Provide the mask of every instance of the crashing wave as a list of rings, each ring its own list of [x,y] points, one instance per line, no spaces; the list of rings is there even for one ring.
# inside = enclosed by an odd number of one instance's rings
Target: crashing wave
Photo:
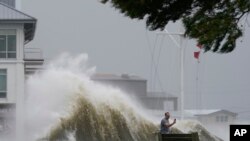
[[[159,129],[159,125],[149,118],[150,113],[145,114],[138,104],[130,98],[123,92],[110,86],[107,86],[91,81],[89,77],[92,71],[86,70],[87,55],[81,55],[75,58],[65,55],[52,64],[48,69],[41,73],[33,76],[28,80],[28,88],[27,113],[26,117],[27,121],[26,131],[32,136],[27,140],[70,141],[157,141],[157,135],[156,131]],[[198,132],[200,136],[200,141],[219,141],[221,140],[212,135],[204,128],[199,124],[192,122],[187,123],[183,122],[177,123],[183,127],[180,128],[173,128],[173,133],[183,133],[182,128],[186,126],[190,127],[189,132]]]

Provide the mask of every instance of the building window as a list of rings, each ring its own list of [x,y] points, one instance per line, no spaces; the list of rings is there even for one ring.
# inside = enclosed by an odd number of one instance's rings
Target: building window
[[[228,116],[216,116],[216,122],[228,122]]]
[[[218,116],[216,116],[216,122],[220,122],[220,117]]]
[[[3,58],[7,59],[5,58],[16,58],[16,30],[6,29],[0,29],[0,56],[1,60]]]
[[[220,121],[223,122],[224,122],[224,116],[220,116]]]
[[[0,69],[0,98],[6,98],[7,96],[7,70],[5,69]]]
[[[228,116],[224,116],[224,121],[227,122],[228,122]]]

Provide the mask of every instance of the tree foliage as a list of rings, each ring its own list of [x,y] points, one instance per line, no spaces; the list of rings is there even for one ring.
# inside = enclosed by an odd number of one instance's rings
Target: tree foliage
[[[182,20],[185,28],[185,36],[191,38],[197,39],[198,43],[204,46],[204,51],[211,51],[215,52],[226,53],[230,52],[235,49],[236,44],[236,40],[243,35],[243,30],[240,23],[239,23],[241,19],[246,19],[250,11],[250,0],[102,0],[103,3],[111,3],[113,7],[120,10],[120,12],[133,19],[146,19],[146,23],[147,27],[151,30],[156,30],[158,29],[163,30],[167,24],[171,21],[175,22],[180,19]]]

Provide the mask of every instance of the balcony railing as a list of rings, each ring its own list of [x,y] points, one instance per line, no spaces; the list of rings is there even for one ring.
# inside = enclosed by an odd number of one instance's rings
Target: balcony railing
[[[41,49],[39,48],[25,48],[24,51],[24,60],[43,60],[43,53]]]

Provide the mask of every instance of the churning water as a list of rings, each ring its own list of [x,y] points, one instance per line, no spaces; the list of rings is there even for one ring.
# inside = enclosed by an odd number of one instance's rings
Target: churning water
[[[25,125],[25,141],[45,140],[54,141],[139,141],[155,141],[157,140],[155,132],[158,130],[159,126],[145,114],[144,110],[131,99],[123,92],[110,86],[103,85],[92,81],[90,77],[94,72],[94,68],[88,68],[87,61],[88,58],[86,54],[82,54],[76,57],[72,57],[64,54],[49,65],[47,69],[30,77],[27,82],[27,88],[26,111],[24,114],[26,120]],[[183,128],[183,132],[190,132],[195,131],[199,132],[203,141],[213,141],[220,140],[211,135],[199,124],[190,121],[186,123],[178,123],[180,130],[175,129],[174,132],[180,132]],[[185,129],[185,126],[189,126],[190,129]]]

